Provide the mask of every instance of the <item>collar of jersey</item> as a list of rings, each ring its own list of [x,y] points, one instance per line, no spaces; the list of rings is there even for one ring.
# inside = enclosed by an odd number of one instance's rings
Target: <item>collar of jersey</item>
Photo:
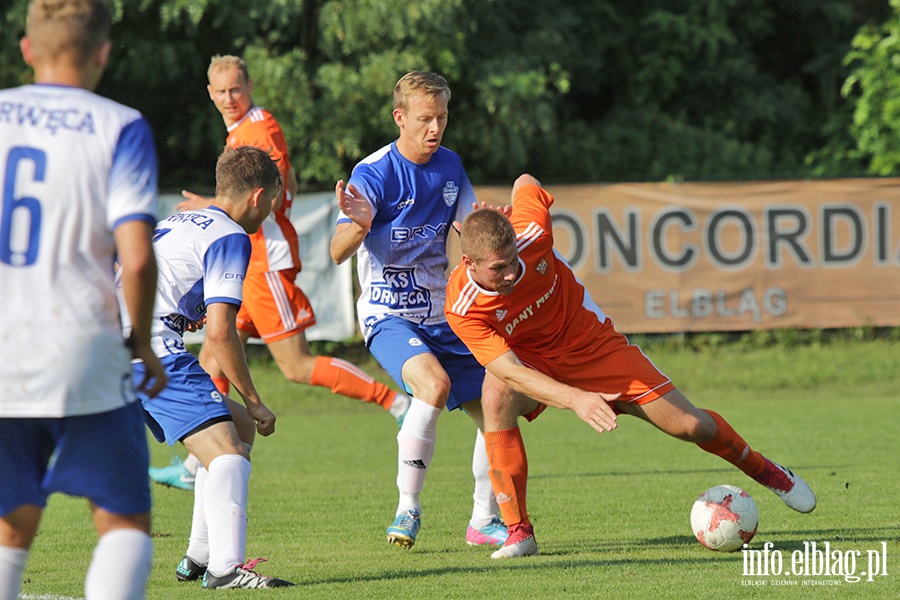
[[[479,283],[474,280],[470,271],[466,270],[466,275],[470,283],[478,289],[482,294],[493,296],[497,296],[501,294],[496,291],[492,291],[482,287]],[[519,284],[523,278],[525,273],[525,265],[520,256],[517,259],[519,264],[520,270],[519,276],[515,280],[514,286]]]
[[[259,110],[263,110],[261,107],[254,105],[250,107],[250,108],[241,119],[234,123],[226,129],[227,133],[231,133],[245,121],[255,111]]]

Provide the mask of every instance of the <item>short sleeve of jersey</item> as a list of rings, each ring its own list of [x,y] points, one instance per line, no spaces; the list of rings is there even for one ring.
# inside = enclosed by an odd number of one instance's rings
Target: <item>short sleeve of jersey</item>
[[[540,223],[548,231],[552,231],[552,221],[549,214],[549,209],[554,201],[552,195],[538,185],[526,185],[517,190],[512,200],[513,210],[512,222],[518,233],[521,224],[533,221]]]
[[[108,228],[113,229],[121,222],[136,218],[145,220],[152,224],[156,223],[158,197],[157,193],[158,163],[152,133],[146,120],[140,116],[123,127],[115,146],[109,178]]]
[[[446,318],[455,334],[460,338],[480,364],[485,366],[511,349],[503,338],[495,332],[493,328],[476,316],[470,316],[462,317],[449,311],[445,311]],[[451,299],[456,294],[448,294],[448,307]]]
[[[242,292],[243,284],[250,258],[251,250],[251,243],[247,234],[235,233],[220,238],[211,244],[204,257],[204,298],[207,305],[214,303],[226,303],[240,305],[242,301]]]

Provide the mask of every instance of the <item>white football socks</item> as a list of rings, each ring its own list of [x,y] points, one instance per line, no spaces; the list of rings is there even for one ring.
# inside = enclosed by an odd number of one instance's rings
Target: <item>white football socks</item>
[[[239,455],[230,454],[219,456],[210,462],[203,495],[208,535],[209,558],[208,572],[219,577],[232,571],[234,567],[244,564],[247,520],[247,502],[249,478],[251,470],[251,462]]]
[[[204,501],[205,485],[209,474],[207,470],[201,465],[196,472],[195,479],[193,514],[188,547],[186,553],[196,564],[207,565],[209,561],[209,544]]]
[[[500,516],[499,508],[491,484],[489,473],[489,465],[483,433],[481,429],[477,430],[472,462],[472,470],[475,481],[473,497],[474,502],[470,525],[477,529],[487,526],[492,520]]]
[[[183,464],[184,468],[188,471],[189,474],[196,476],[198,469],[202,467],[202,465],[197,457],[193,454],[189,453],[187,457],[184,459]]]
[[[15,600],[18,598],[22,577],[29,553],[28,550],[4,546],[0,546],[0,600]]]
[[[442,410],[412,397],[410,407],[398,436],[398,469],[397,484],[400,496],[397,513],[407,510],[421,511],[419,496],[423,486],[428,467],[434,454],[437,422]]]
[[[85,582],[85,595],[88,600],[141,600],[145,598],[147,585],[152,565],[153,552],[151,538],[143,531],[127,528],[119,528],[108,532],[100,538],[94,550],[93,557]]]

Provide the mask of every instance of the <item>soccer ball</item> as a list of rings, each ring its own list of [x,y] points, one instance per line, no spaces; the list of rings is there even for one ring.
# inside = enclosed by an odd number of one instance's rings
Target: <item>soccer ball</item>
[[[701,544],[712,550],[729,552],[737,550],[754,537],[758,526],[758,511],[754,501],[743,489],[729,485],[719,485],[706,490],[693,504],[690,517],[693,533]]]

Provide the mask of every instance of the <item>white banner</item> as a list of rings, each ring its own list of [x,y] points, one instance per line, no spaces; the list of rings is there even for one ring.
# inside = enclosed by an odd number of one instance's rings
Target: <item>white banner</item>
[[[354,302],[352,262],[348,261],[339,266],[334,264],[330,257],[330,239],[339,213],[333,193],[322,192],[313,194],[301,194],[294,198],[291,215],[291,220],[298,234],[302,269],[297,278],[297,283],[307,296],[314,308],[317,324],[305,331],[308,340],[320,340],[341,341],[355,336],[357,332]],[[184,198],[179,194],[159,194],[160,220],[175,213],[175,206]],[[203,339],[202,331],[192,334],[185,334],[185,341],[190,344],[200,344]]]

